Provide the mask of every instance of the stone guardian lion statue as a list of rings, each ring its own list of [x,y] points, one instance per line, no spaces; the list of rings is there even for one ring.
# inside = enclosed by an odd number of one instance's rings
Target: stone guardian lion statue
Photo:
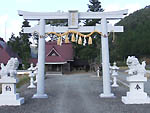
[[[141,65],[138,60],[135,56],[128,56],[126,63],[128,66],[129,70],[125,71],[129,73],[127,74],[134,75],[143,75],[143,77],[146,72],[145,65],[146,67],[146,63],[144,60]]]
[[[3,78],[6,77],[4,78],[9,77],[16,78],[17,71],[16,71],[19,65],[19,62],[17,58],[10,58],[5,67],[3,63],[2,62],[1,67],[0,74],[1,78]]]

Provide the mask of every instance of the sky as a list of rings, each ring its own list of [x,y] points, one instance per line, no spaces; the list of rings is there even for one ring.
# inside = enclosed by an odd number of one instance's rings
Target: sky
[[[21,26],[23,21],[23,17],[19,16],[17,10],[21,10],[35,12],[56,12],[60,10],[61,11],[67,12],[69,10],[77,10],[80,12],[86,12],[88,8],[87,4],[89,4],[89,0],[3,0],[2,2],[1,0],[0,15],[0,37],[1,37],[6,41],[8,41],[11,36],[12,32],[16,35],[14,36],[18,36],[19,31],[21,30]],[[146,6],[150,5],[150,0],[99,0],[101,3],[102,7],[104,10],[105,11],[115,11],[119,10],[128,9],[129,14],[134,12],[135,11],[145,7]]]

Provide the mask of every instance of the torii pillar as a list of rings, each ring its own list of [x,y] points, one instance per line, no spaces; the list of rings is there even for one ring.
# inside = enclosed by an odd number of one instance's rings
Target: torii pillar
[[[46,95],[44,91],[45,91],[44,87],[45,89],[44,85],[45,86],[44,80],[45,78],[45,19],[40,19],[40,30],[39,34],[40,34],[39,40],[38,43],[39,41],[38,52],[38,69],[37,84],[37,93],[33,95],[33,98],[48,98],[47,93]],[[40,69],[39,67],[40,65]]]
[[[103,76],[103,93],[99,95],[101,96],[99,97],[105,97],[103,98],[107,97],[105,98],[110,97],[114,97],[114,95],[115,94],[111,93],[110,78],[110,74],[109,67],[110,63],[109,58],[109,51],[108,36],[107,23],[107,19],[103,17],[101,20],[102,32],[103,36],[102,34],[101,39],[102,55],[102,70],[103,74],[102,72]]]

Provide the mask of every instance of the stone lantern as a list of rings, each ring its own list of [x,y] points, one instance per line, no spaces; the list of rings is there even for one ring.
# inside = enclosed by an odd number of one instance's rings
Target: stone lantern
[[[33,79],[35,75],[34,74],[34,69],[33,64],[31,64],[29,70],[28,68],[29,72],[30,82],[30,86],[29,84],[28,88],[36,88],[36,86],[34,84],[34,79]]]
[[[113,81],[112,87],[118,87],[119,85],[117,83],[117,77],[115,76],[118,76],[118,71],[119,67],[116,66],[116,61],[115,63],[114,61],[113,66],[111,66],[112,73]]]

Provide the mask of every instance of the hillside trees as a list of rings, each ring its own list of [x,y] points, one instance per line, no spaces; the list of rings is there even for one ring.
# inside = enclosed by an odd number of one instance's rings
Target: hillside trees
[[[148,57],[150,57],[150,22],[150,8],[148,7],[147,7],[133,13],[126,17],[116,24],[117,25],[125,26],[124,27],[124,32],[122,33],[117,33],[116,40],[113,45],[113,49],[114,50],[110,51],[112,56],[110,56],[114,58],[114,60],[123,60],[127,58],[127,56],[132,55],[133,55],[139,58]]]

